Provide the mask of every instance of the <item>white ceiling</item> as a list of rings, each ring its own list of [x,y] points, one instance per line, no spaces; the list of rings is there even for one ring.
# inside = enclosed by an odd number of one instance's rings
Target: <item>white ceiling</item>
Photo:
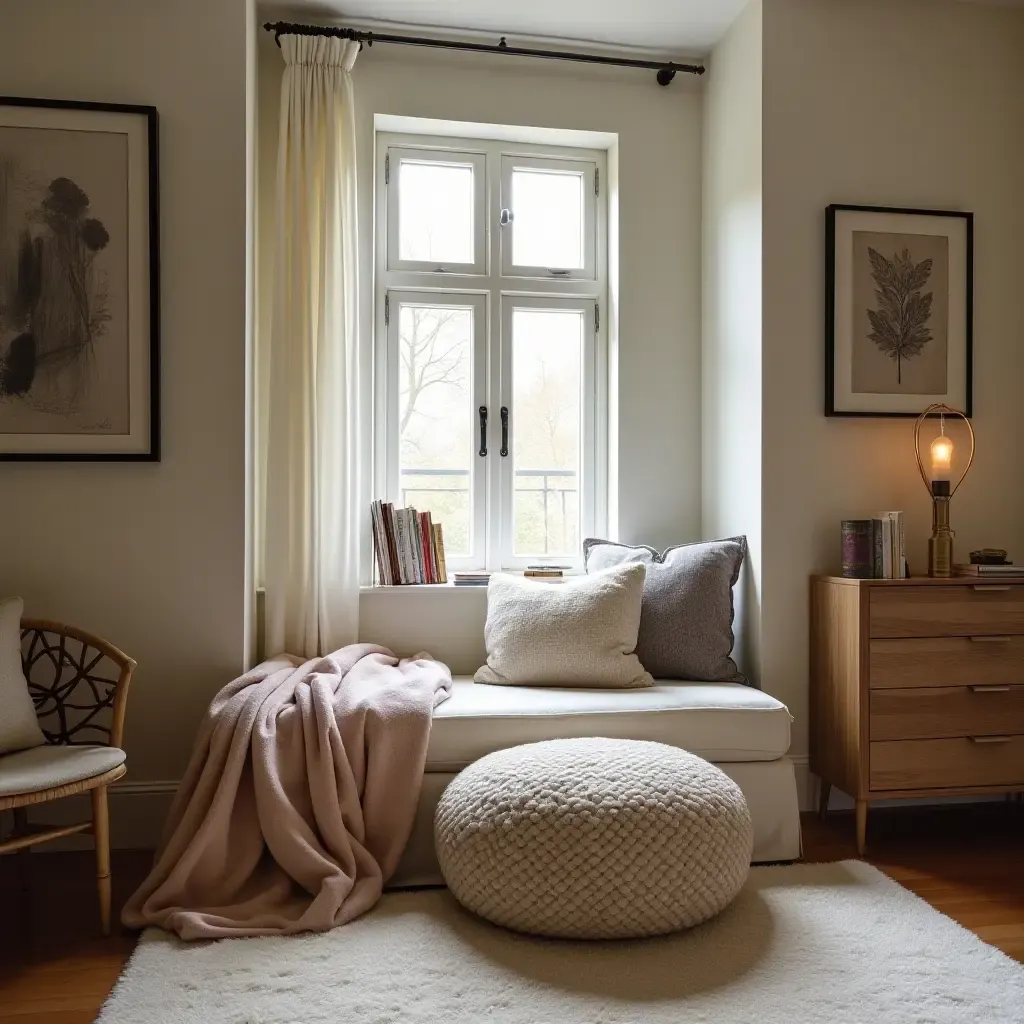
[[[705,53],[717,41],[744,5],[746,0],[290,0],[288,6],[295,15],[348,18],[354,21],[383,21],[416,26],[509,34],[510,45],[515,45],[515,37],[543,37],[595,42],[615,46],[637,47],[681,56]]]
[[[633,47],[681,57],[704,55],[724,33],[747,0],[282,0],[290,17],[348,19],[356,23],[390,23],[407,30],[410,26],[476,33],[508,34],[510,44],[537,38],[599,43],[611,47]],[[965,0],[969,2],[1024,8],[1024,0]]]

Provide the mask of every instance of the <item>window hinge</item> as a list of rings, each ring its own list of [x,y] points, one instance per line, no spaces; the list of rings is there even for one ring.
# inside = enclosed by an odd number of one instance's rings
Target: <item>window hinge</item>
[[[384,166],[384,182],[386,185],[389,184],[390,172],[390,154],[386,153],[385,157]]]
[[[599,303],[595,303],[594,323],[595,331],[596,333],[600,331],[600,308]]]
[[[600,175],[599,168],[595,168],[594,187],[595,196],[600,196]]]
[[[384,322],[385,326],[389,326],[390,312],[390,302],[388,293],[386,291],[384,301]]]

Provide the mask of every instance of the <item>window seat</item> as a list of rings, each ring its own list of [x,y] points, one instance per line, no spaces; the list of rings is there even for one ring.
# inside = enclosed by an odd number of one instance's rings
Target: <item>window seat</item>
[[[426,770],[413,832],[389,888],[442,883],[433,848],[433,815],[442,791],[463,767],[493,751],[540,740],[597,736],[656,741],[684,748],[716,764],[741,787],[750,808],[755,830],[753,860],[757,862],[792,860],[800,856],[800,831],[795,773],[788,757],[791,718],[785,705],[761,691],[736,683],[702,683],[660,680],[651,688],[628,690],[493,686],[473,683],[470,677],[455,677],[451,697],[436,709],[428,748]]]

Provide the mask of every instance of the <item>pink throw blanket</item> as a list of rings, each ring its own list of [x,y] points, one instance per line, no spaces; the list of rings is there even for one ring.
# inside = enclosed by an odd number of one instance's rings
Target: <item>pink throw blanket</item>
[[[225,687],[215,697],[202,724],[187,772],[174,801],[152,872],[122,911],[123,924],[134,929],[152,925],[175,931],[185,940],[323,931],[348,922],[372,907],[397,864],[410,833],[421,786],[433,709],[451,693],[449,668],[425,655],[401,661],[383,647],[357,643],[305,664],[286,655],[267,661]]]

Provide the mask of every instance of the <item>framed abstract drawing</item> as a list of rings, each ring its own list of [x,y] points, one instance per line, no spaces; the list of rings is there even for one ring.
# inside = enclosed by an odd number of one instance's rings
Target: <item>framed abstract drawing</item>
[[[929,405],[939,401],[972,415],[973,225],[972,213],[830,204],[826,212],[826,350],[825,413],[829,416],[917,416]]]
[[[158,148],[157,113],[154,107],[0,97],[0,459],[158,461],[159,457],[159,387]]]

